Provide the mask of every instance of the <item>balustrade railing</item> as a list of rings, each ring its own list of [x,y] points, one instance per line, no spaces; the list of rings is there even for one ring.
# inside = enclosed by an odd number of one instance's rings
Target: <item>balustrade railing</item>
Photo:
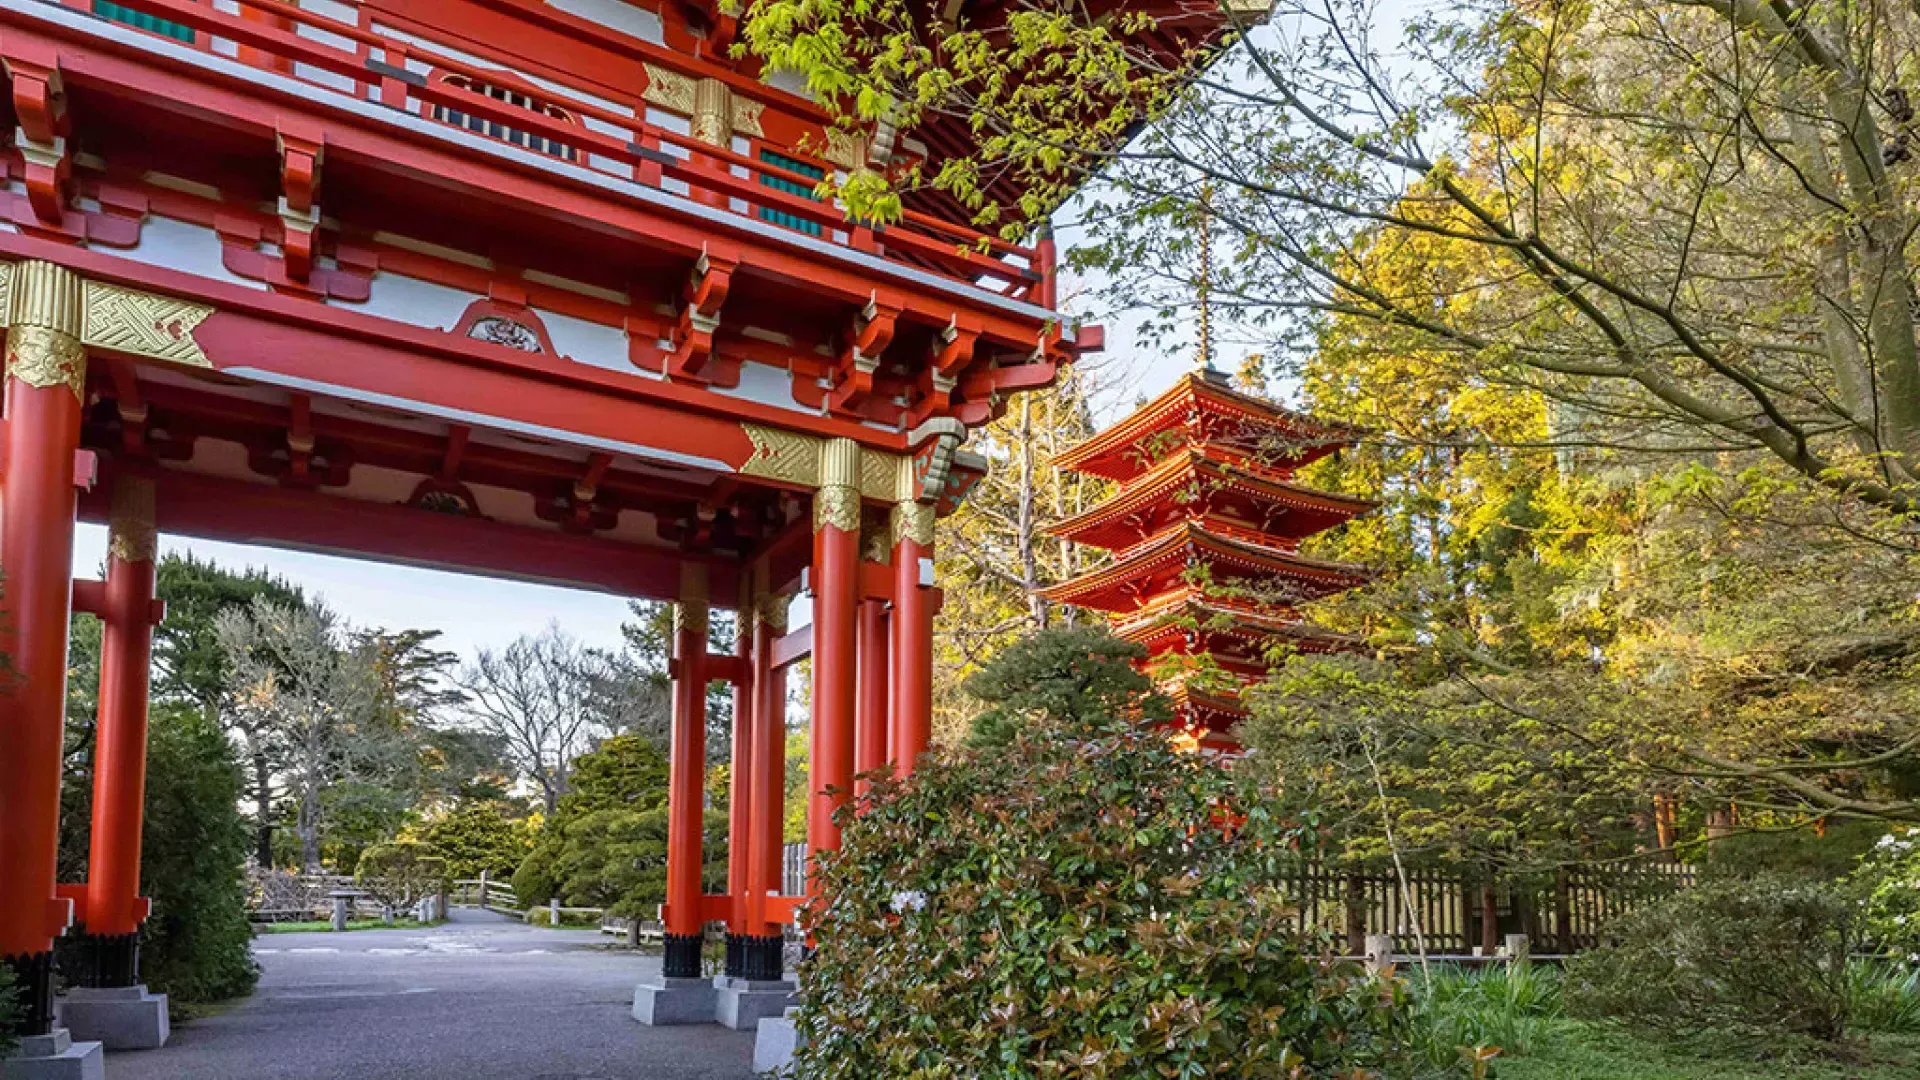
[[[647,121],[645,100],[581,80],[520,74],[503,58],[496,69],[461,58],[478,55],[475,45],[410,25],[403,35],[378,25],[361,26],[282,0],[232,0],[217,7],[188,0],[44,0],[151,34],[174,48],[185,46],[308,83],[319,95],[336,94],[373,102],[530,151],[551,161],[553,168],[585,168],[845,247],[984,288],[1010,298],[1046,303],[1054,268],[1044,248],[1024,246],[911,209],[894,225],[849,222],[839,205],[810,196],[832,163],[812,159],[799,147],[769,145],[774,161],[744,154]]]

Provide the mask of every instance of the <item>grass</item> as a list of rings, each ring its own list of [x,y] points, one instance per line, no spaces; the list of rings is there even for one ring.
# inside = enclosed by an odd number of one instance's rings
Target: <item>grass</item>
[[[1920,1037],[1874,1035],[1849,1047],[1845,1056],[1764,1059],[1752,1054],[1694,1053],[1577,1021],[1559,1021],[1549,1035],[1524,1056],[1503,1056],[1495,1063],[1497,1080],[1909,1080],[1920,1075]]]
[[[256,932],[262,934],[281,934],[331,931],[332,927],[331,921],[317,921],[264,923],[256,925]],[[421,929],[440,924],[436,923],[423,923],[416,920],[397,918],[390,922],[374,919],[351,919],[347,925],[347,931],[390,929]]]
[[[1436,968],[1430,987],[1416,969],[1404,972],[1415,992],[1417,1051],[1430,1076],[1464,1076],[1460,1047],[1499,1047],[1488,1080],[1910,1080],[1920,1076],[1920,974],[1862,961],[1851,970],[1854,1037],[1841,1047],[1782,1050],[1702,1041],[1697,1048],[1676,1046],[1603,1025],[1567,1018],[1561,1006],[1559,970],[1539,965],[1479,969]]]

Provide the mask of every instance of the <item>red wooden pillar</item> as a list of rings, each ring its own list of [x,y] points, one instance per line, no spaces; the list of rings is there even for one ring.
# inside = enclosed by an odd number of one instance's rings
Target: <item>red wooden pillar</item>
[[[892,647],[894,656],[890,747],[900,776],[910,775],[919,756],[927,750],[931,734],[933,596],[929,580],[933,548],[934,507],[929,504],[903,500],[893,508],[892,533],[894,539],[895,603],[891,621]]]
[[[674,657],[672,673],[672,715],[670,740],[669,813],[663,975],[668,978],[700,978],[704,921],[702,891],[705,754],[706,645],[709,623],[709,608],[706,567],[690,562],[683,565],[680,602],[674,608]]]
[[[26,1009],[24,1035],[46,1034],[51,1028],[52,947],[71,921],[71,903],[56,898],[55,883],[69,628],[77,450],[86,358],[81,343],[81,281],[67,270],[42,262],[21,262],[13,267],[6,351],[5,474],[0,483],[0,572],[4,572],[4,596],[0,598],[0,652],[9,663],[0,677],[0,960],[16,970]]]
[[[154,625],[160,613],[154,596],[156,543],[153,483],[144,477],[121,476],[114,485],[110,523],[108,565],[101,611],[102,635],[90,848],[85,913],[86,949],[79,976],[83,986],[128,987],[138,984],[138,927],[146,916],[146,905],[139,896],[148,732],[149,679]]]
[[[784,929],[767,911],[766,897],[779,893],[782,886],[785,768],[785,682],[783,673],[772,668],[772,643],[786,629],[786,598],[765,592],[765,567],[756,570],[756,607],[752,630],[751,663],[753,671],[755,737],[750,779],[749,876],[751,934],[742,951],[746,979],[761,981],[778,980],[784,976]]]
[[[814,500],[815,544],[813,566],[813,707],[808,818],[809,856],[840,848],[840,830],[833,820],[834,812],[851,797],[854,761],[853,743],[856,688],[856,611],[859,593],[860,537],[859,447],[852,440],[840,438],[829,441],[821,451],[820,485]],[[818,891],[810,868],[809,892]]]
[[[855,763],[856,774],[863,775],[881,769],[888,761],[888,728],[890,656],[887,605],[881,600],[867,599],[860,602],[858,637],[858,676]],[[855,779],[855,797],[865,796],[871,785],[866,779]]]
[[[733,733],[729,783],[728,885],[730,901],[725,972],[728,977],[745,978],[745,948],[756,930],[752,918],[751,845],[754,762],[761,731],[755,717],[757,697],[754,687],[755,672],[751,662],[757,598],[753,593],[751,575],[743,575],[740,601],[735,618],[735,667]]]

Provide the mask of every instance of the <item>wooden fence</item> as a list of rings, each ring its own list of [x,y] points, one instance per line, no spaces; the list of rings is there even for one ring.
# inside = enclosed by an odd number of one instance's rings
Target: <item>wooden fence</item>
[[[1344,939],[1349,954],[1361,955],[1367,934],[1393,934],[1403,951],[1413,951],[1422,937],[1428,954],[1468,956],[1478,949],[1491,956],[1507,934],[1527,934],[1536,953],[1571,953],[1596,946],[1608,921],[1650,899],[1693,884],[1693,868],[1669,863],[1633,864],[1607,868],[1574,868],[1528,882],[1497,882],[1490,886],[1456,871],[1432,868],[1408,869],[1404,885],[1392,872],[1348,872],[1305,862],[1288,878],[1287,887],[1303,927],[1319,928]],[[789,843],[784,849],[782,894],[801,895],[805,888],[806,845]]]
[[[1525,882],[1483,880],[1440,868],[1407,869],[1404,882],[1392,872],[1350,872],[1305,863],[1289,878],[1288,887],[1303,926],[1316,927],[1344,938],[1350,953],[1360,954],[1368,934],[1391,934],[1410,952],[1423,937],[1428,954],[1470,955],[1478,949],[1491,956],[1506,934],[1527,934],[1537,952],[1571,953],[1596,946],[1609,921],[1651,899],[1693,884],[1693,868],[1663,862],[1606,868],[1572,868]]]

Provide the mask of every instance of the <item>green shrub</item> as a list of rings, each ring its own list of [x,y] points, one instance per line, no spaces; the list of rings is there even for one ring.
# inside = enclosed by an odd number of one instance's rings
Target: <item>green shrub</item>
[[[355,874],[355,885],[371,895],[377,902],[390,909],[399,910],[441,890],[447,881],[446,861],[433,854],[431,848],[419,842],[402,840],[368,847],[360,857]]]
[[[417,831],[417,838],[446,862],[449,874],[456,879],[472,880],[485,871],[496,880],[504,880],[513,874],[531,850],[533,833],[524,813],[518,813],[512,804],[496,799],[463,799],[445,812],[424,823]]]
[[[245,785],[232,743],[216,724],[192,706],[158,703],[151,711],[141,885],[152,901],[152,915],[142,927],[142,979],[180,1004],[218,1001],[250,994],[259,976],[252,954],[244,865],[252,848],[253,832],[238,808]]]
[[[1075,725],[1034,720],[1014,726],[1007,746],[935,755],[907,782],[879,781],[860,815],[843,812],[844,848],[819,864],[822,898],[806,915],[817,949],[803,967],[796,1080],[871,1080],[876,1077],[1099,1077],[1122,1080],[1174,1077],[1349,1077],[1404,1069],[1405,984],[1373,979],[1356,965],[1335,959],[1328,940],[1301,936],[1279,884],[1301,832],[1238,798],[1233,780],[1217,763],[1177,750],[1163,733],[1095,716]]]
[[[600,926],[601,920],[600,915],[590,914],[585,909],[562,908],[560,926],[564,928],[596,928]],[[527,920],[530,925],[542,927],[552,926],[551,911],[547,906],[529,907]]]
[[[1866,932],[1879,949],[1912,963],[1920,963],[1920,827],[1909,827],[1884,834],[1862,858],[1853,878],[1865,894]]]
[[[0,1059],[4,1059],[13,1049],[17,1041],[16,1030],[22,1019],[12,969],[0,964]]]
[[[1437,965],[1430,980],[1413,973],[1408,977],[1414,992],[1414,1050],[1421,1063],[1437,1072],[1487,1055],[1516,1056],[1532,1053],[1548,1040],[1564,1018],[1561,972],[1550,966],[1520,963],[1471,969]]]
[[[1920,969],[1880,961],[1855,959],[1848,967],[1849,1024],[1857,1030],[1905,1034],[1920,1034]]]
[[[1702,1034],[1765,1039],[1790,1035],[1834,1042],[1846,1034],[1851,1004],[1847,957],[1862,943],[1860,903],[1835,887],[1806,880],[1763,875],[1747,879],[1713,879],[1621,918],[1610,929],[1619,944],[1584,954],[1569,964],[1566,998],[1569,1012],[1679,1038]]]
[[[1170,720],[1171,707],[1165,698],[1152,692],[1152,681],[1133,666],[1147,657],[1147,650],[1094,626],[1044,630],[1003,651],[989,664],[966,680],[964,690],[987,706],[972,721],[966,743],[978,749],[1005,745],[1036,718],[1061,723],[1081,723],[1097,718],[1134,714],[1142,724]]]

